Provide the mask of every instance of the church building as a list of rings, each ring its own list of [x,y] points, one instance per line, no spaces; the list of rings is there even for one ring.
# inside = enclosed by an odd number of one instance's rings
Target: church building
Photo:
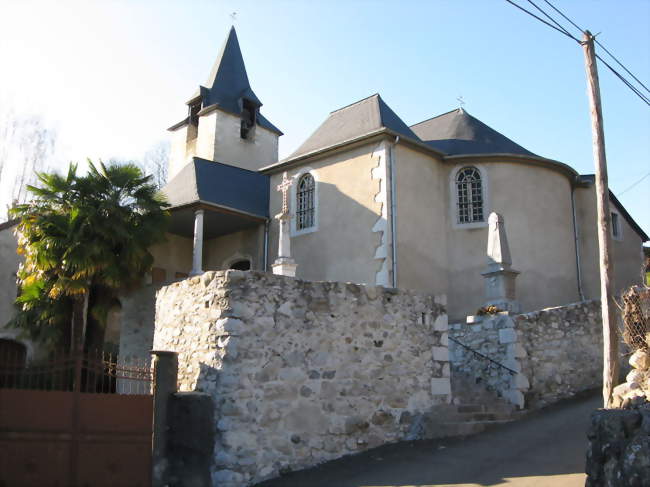
[[[567,164],[533,154],[460,108],[409,126],[376,94],[333,111],[311,136],[286,159],[278,161],[278,139],[283,133],[261,114],[262,103],[250,85],[234,27],[232,28],[207,81],[187,102],[188,117],[169,128],[172,138],[169,181],[164,190],[172,206],[172,227],[168,242],[155,248],[154,280],[172,279],[213,269],[269,270],[278,253],[279,221],[273,217],[281,211],[282,193],[276,190],[286,172],[292,183],[288,195],[291,249],[299,279],[340,281],[404,288],[447,295],[450,318],[459,319],[476,311],[485,301],[483,279],[490,212],[497,212],[505,219],[513,264],[518,271],[517,296],[523,311],[599,297],[594,176],[579,174]],[[642,244],[649,238],[610,192],[616,290],[641,282]]]
[[[516,291],[519,308],[524,312],[599,297],[598,251],[594,176],[579,174],[567,164],[533,154],[460,108],[408,126],[377,93],[331,112],[310,137],[288,157],[278,161],[278,140],[283,132],[262,114],[262,102],[251,88],[235,31],[232,27],[206,82],[187,101],[187,117],[168,128],[172,139],[168,182],[163,190],[171,204],[171,224],[166,242],[151,249],[156,260],[149,281],[156,284],[212,270],[233,269],[269,271],[278,257],[279,219],[274,217],[282,212],[284,187],[289,240],[297,279],[338,281],[403,288],[447,296],[449,318],[458,321],[485,304],[484,278],[487,262],[488,217],[495,211],[505,221],[513,269],[517,269]],[[610,192],[616,291],[641,282],[642,244],[649,238]],[[15,252],[14,221],[0,225],[0,256],[7,270],[0,283],[0,328],[10,318],[16,293],[15,272],[19,262]],[[0,338],[16,331],[0,330]]]

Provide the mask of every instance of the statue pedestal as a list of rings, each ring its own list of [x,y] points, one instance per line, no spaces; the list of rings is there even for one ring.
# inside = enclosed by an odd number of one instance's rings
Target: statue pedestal
[[[516,294],[515,281],[519,272],[508,267],[510,266],[496,265],[491,265],[482,275],[485,279],[485,289],[486,297],[485,306],[493,305],[502,310],[518,313],[522,310],[520,304],[516,299]]]
[[[279,255],[272,266],[273,274],[295,277],[297,265],[294,260],[290,257],[290,235],[289,231],[290,219],[290,215],[288,212],[284,212],[274,217],[280,221],[279,244]]]

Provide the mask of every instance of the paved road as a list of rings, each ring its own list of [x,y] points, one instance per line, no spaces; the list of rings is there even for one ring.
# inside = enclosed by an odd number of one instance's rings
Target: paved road
[[[600,406],[601,398],[592,395],[553,406],[519,421],[464,439],[409,442],[385,446],[365,453],[330,462],[314,468],[262,483],[257,487],[461,487],[494,486],[523,487],[583,487],[585,480],[584,469],[586,445],[586,432],[591,412]]]

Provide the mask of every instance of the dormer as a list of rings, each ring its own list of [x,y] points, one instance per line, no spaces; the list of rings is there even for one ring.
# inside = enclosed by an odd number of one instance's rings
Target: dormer
[[[172,134],[172,151],[170,156],[169,171],[170,178],[174,175],[195,156],[205,159],[253,170],[275,163],[278,159],[278,138],[283,133],[260,113],[262,103],[253,91],[250,85],[235,30],[233,26],[217,58],[205,85],[201,85],[187,103],[187,118],[169,129]]]

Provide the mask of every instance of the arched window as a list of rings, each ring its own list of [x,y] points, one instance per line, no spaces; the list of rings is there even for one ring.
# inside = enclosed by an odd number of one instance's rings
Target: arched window
[[[458,171],[456,178],[457,207],[458,223],[463,224],[465,223],[484,222],[484,208],[483,190],[480,172],[476,167],[465,167]]]
[[[314,178],[311,174],[307,173],[299,178],[296,195],[297,199],[296,224],[296,229],[301,230],[313,227],[315,224],[315,182]]]

